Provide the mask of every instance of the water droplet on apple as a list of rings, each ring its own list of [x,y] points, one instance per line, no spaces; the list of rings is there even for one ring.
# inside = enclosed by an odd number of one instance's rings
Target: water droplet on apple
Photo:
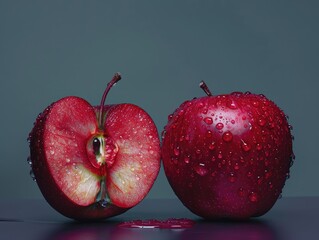
[[[215,129],[222,130],[224,128],[224,124],[222,123],[217,123],[215,127],[217,128]]]
[[[256,148],[258,151],[262,150],[263,146],[262,148],[262,145],[259,143],[256,144]]]
[[[29,173],[29,174],[32,179],[32,180],[36,182],[36,179],[32,168]]]
[[[199,175],[202,176],[208,175],[207,174],[208,172],[206,168],[205,169],[205,164],[201,163],[199,165],[194,167],[195,172]]]
[[[175,147],[174,150],[174,154],[175,156],[179,156],[180,154],[180,148],[179,147]]]
[[[251,145],[247,143],[242,140],[241,147],[244,152],[247,152],[251,150]]]
[[[162,141],[163,140],[164,140],[166,132],[166,130],[163,130],[161,134]]]
[[[232,183],[234,183],[237,179],[234,173],[230,173],[228,177],[228,181]]]
[[[173,118],[173,114],[169,114],[168,117],[168,121],[169,121]]]
[[[217,173],[216,169],[215,172],[214,170],[211,174],[212,177],[216,177]]]
[[[235,91],[237,92],[232,92],[231,95],[238,97],[242,96],[244,94],[241,92]]]
[[[196,154],[199,154],[197,155],[201,154],[201,150],[200,149],[196,149]]]
[[[50,150],[50,154],[53,155],[54,155],[55,151],[54,150]]]
[[[101,207],[106,208],[108,205],[108,201],[104,199],[103,199],[99,201],[99,203]]]
[[[249,91],[247,91],[243,94],[247,95],[251,95],[251,92]]]
[[[232,133],[229,131],[228,131],[224,133],[222,137],[225,142],[229,142],[232,141],[233,137]]]
[[[187,165],[190,161],[190,156],[188,155],[184,157],[184,161]]]
[[[255,203],[259,201],[259,197],[257,193],[253,192],[252,191],[249,195],[249,199],[251,203],[252,202]]]
[[[31,166],[32,165],[32,161],[30,156],[28,156],[27,159],[27,163]]]
[[[287,181],[290,177],[290,172],[287,172],[286,175],[286,179]]]
[[[269,179],[272,175],[271,172],[269,172],[266,168],[265,172],[265,176],[264,174],[265,179]]]
[[[231,120],[231,123],[234,124],[235,124],[235,120]]]
[[[223,157],[222,153],[220,152],[219,152],[217,157],[218,159],[222,159]]]
[[[269,157],[270,154],[269,151],[266,150],[264,153],[266,157]]]
[[[208,130],[206,133],[206,137],[209,138],[213,137],[212,136],[212,131]]]
[[[213,119],[210,117],[205,117],[204,120],[205,123],[209,125],[211,125],[213,123]]]
[[[234,166],[234,170],[239,170],[240,167],[237,161]]]
[[[260,176],[257,176],[257,184],[260,185],[262,184],[263,180],[264,179]]]

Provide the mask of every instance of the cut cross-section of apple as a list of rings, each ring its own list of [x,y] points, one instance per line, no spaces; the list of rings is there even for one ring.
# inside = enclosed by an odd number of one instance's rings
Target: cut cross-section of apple
[[[80,219],[93,219],[109,217],[123,212],[139,203],[146,196],[153,184],[158,174],[160,167],[160,144],[156,127],[150,116],[141,108],[132,104],[104,105],[105,98],[112,85],[121,78],[116,74],[105,90],[100,106],[93,107],[84,99],[72,96],[63,98],[49,106],[37,119],[29,138],[32,167],[36,180],[43,195],[52,206],[61,213],[71,218]]]

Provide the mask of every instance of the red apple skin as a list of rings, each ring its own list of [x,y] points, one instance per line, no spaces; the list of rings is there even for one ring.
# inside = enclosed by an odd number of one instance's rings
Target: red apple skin
[[[248,93],[235,92],[228,95],[208,96],[184,102],[169,118],[162,134],[163,139],[162,146],[162,156],[165,173],[170,184],[175,193],[185,206],[194,213],[206,219],[217,219],[221,218],[234,219],[245,219],[262,215],[271,209],[280,195],[285,182],[289,175],[289,171],[293,158],[291,128],[283,111],[263,95],[259,95]]]
[[[107,218],[121,214],[137,204],[144,198],[152,186],[158,174],[160,167],[160,144],[156,127],[151,118],[144,110],[132,104],[105,105],[103,110],[104,134],[111,138],[116,142],[121,137],[128,142],[133,140],[139,145],[141,141],[152,146],[152,162],[141,158],[140,162],[149,167],[149,173],[144,174],[138,173],[141,178],[141,182],[134,185],[132,191],[137,191],[138,188],[144,188],[140,192],[136,192],[136,196],[126,196],[122,199],[123,193],[110,190],[114,185],[111,177],[111,173],[114,168],[118,168],[119,163],[119,159],[124,153],[120,156],[121,149],[116,156],[113,164],[102,171],[94,167],[87,158],[86,147],[89,140],[98,130],[97,116],[100,107],[94,107],[81,98],[71,96],[62,99],[54,103],[47,108],[39,115],[29,136],[30,154],[32,170],[36,181],[43,195],[47,201],[52,207],[63,215],[70,218],[82,221],[98,220]],[[49,140],[54,143],[50,134],[50,128],[55,124],[56,129],[65,130],[76,144],[76,147],[71,145],[61,149],[60,155],[69,154],[71,159],[81,155],[83,157],[78,160],[71,160],[71,163],[78,164],[77,161],[91,174],[107,174],[106,189],[114,194],[110,196],[111,200],[106,206],[102,206],[98,201],[89,203],[85,202],[80,204],[66,194],[58,183],[60,176],[54,176],[54,171],[52,166],[56,166],[49,163],[52,159],[50,156],[51,146],[49,146]],[[149,140],[152,136],[152,141],[145,141],[145,135],[142,136],[133,131],[134,125],[138,131],[142,127],[148,128]],[[68,171],[69,166],[60,164],[61,171]],[[57,139],[56,144],[60,141],[57,133]],[[118,147],[125,147],[118,143]],[[135,155],[131,155],[133,159],[137,157]],[[85,196],[80,200],[85,200]],[[148,183],[143,185],[144,181]],[[129,147],[125,150],[129,151]]]

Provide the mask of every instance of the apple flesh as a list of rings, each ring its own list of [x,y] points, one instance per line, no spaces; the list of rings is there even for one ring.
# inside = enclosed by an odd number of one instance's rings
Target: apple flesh
[[[160,144],[156,127],[150,116],[142,109],[136,105],[130,104],[104,105],[105,98],[111,87],[121,78],[117,73],[109,84],[102,98],[100,106],[93,107],[84,99],[72,96],[63,98],[52,104],[39,115],[29,137],[31,165],[35,179],[43,195],[51,206],[67,217],[80,220],[102,219],[120,214],[139,203],[147,194],[152,186],[158,174],[160,167]]]
[[[265,214],[274,204],[280,195],[289,174],[289,170],[293,160],[291,128],[283,111],[263,95],[237,92],[224,95],[213,96],[202,81],[201,86],[208,96],[186,101],[170,116],[163,132],[162,155],[165,173],[172,188],[184,205],[194,213],[204,218],[211,219],[225,218],[234,219],[245,219]]]

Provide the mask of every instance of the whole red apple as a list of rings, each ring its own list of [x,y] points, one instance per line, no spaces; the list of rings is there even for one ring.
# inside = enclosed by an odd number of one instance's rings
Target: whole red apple
[[[43,195],[51,206],[67,217],[80,220],[101,219],[120,214],[139,203],[147,194],[152,186],[158,174],[160,167],[160,143],[156,126],[149,115],[141,108],[132,104],[104,105],[107,94],[113,85],[122,78],[116,73],[105,91],[99,106],[94,107],[82,98],[72,96],[63,98],[52,104],[39,115],[29,136],[30,150],[30,162],[35,179]]]
[[[172,188],[184,205],[194,213],[204,218],[211,219],[223,218],[242,219],[263,215],[272,207],[280,195],[286,180],[289,175],[289,170],[293,160],[291,128],[283,111],[263,95],[258,95],[250,93],[235,92],[225,95],[212,96],[205,83],[201,82],[200,86],[208,96],[186,101],[170,116],[163,132],[162,155],[165,173]]]

